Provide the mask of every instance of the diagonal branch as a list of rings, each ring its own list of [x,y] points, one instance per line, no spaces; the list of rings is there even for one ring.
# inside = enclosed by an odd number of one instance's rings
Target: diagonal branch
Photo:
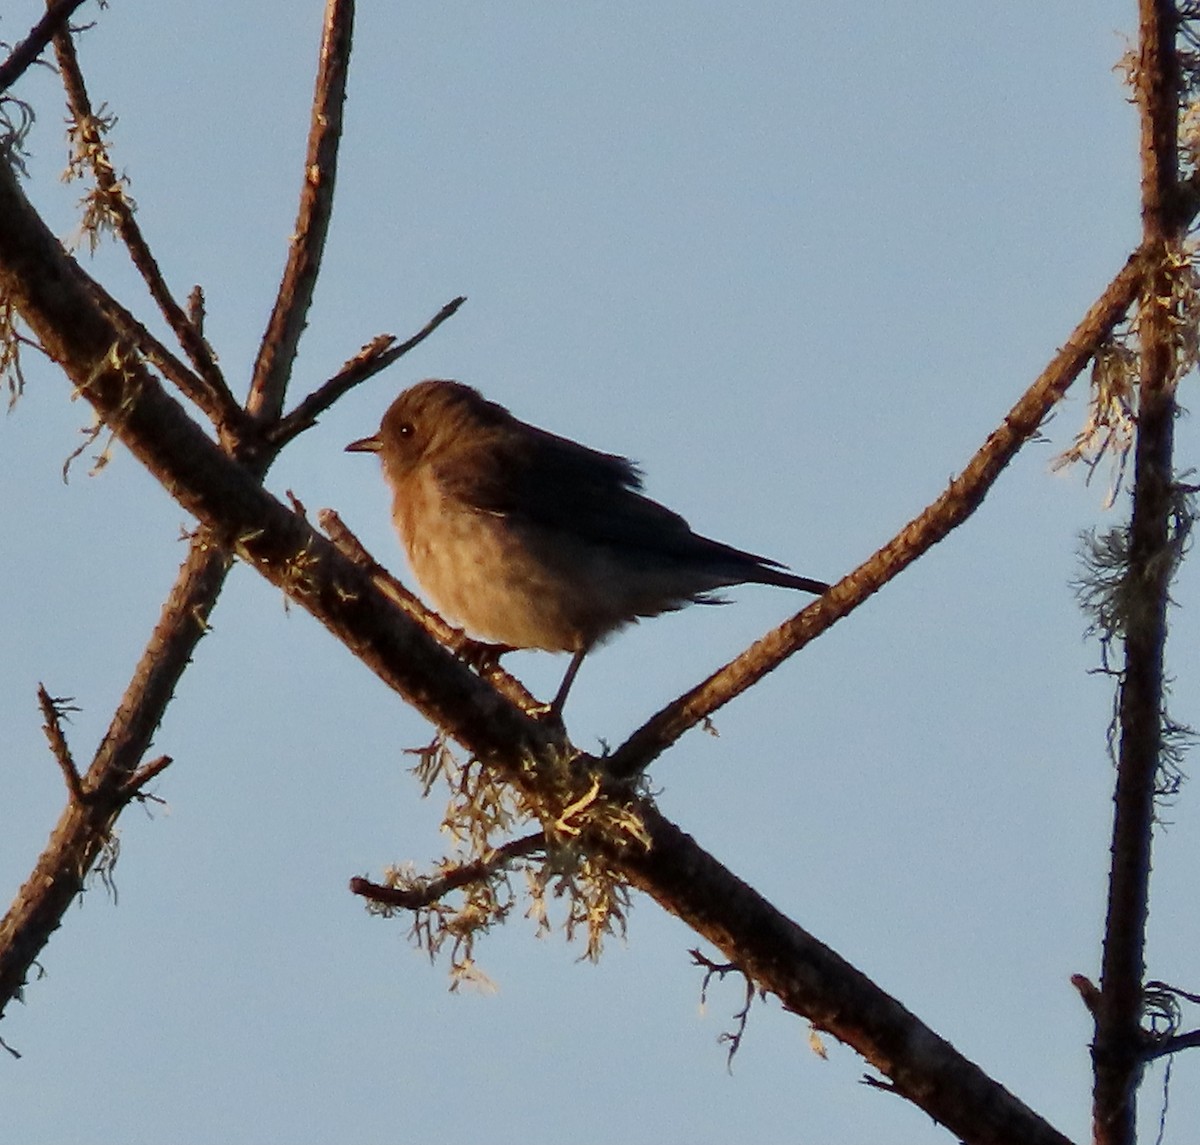
[[[792,921],[643,800],[637,806],[651,841],[648,848],[628,847],[609,856],[630,882],[715,945],[758,986],[777,995],[786,1007],[853,1048],[890,1080],[889,1088],[930,1114],[962,1140],[978,1145],[1070,1145],[1064,1137],[848,962]]]
[[[312,300],[332,211],[354,12],[354,0],[327,0],[324,26],[300,203],[287,263],[275,304],[256,359],[246,410],[263,424],[274,423],[282,413],[287,383]]]
[[[230,566],[230,556],[198,535],[193,541],[163,611],[108,730],[85,776],[67,777],[73,793],[33,871],[0,924],[0,1012],[20,991],[31,967],[84,883],[88,873],[110,839],[113,822],[158,767],[157,762],[139,772],[138,766],[201,636]],[[54,755],[67,772],[58,746]]]
[[[43,727],[52,753],[62,772],[71,800],[83,802],[87,797],[82,785],[82,780],[70,751],[62,726],[62,718],[68,701],[51,697],[43,685],[38,686],[38,701],[45,721]]]
[[[55,36],[55,49],[71,115],[76,149],[88,158],[99,193],[115,221],[116,230],[157,306],[198,373],[194,374],[175,364],[173,357],[142,328],[142,344],[151,358],[167,359],[169,365],[164,371],[216,426],[239,424],[243,417],[202,334],[173,297],[134,216],[133,206],[112,164],[88,94],[70,33],[64,30]]]
[[[866,561],[821,597],[638,728],[607,761],[613,775],[626,778],[639,772],[688,731],[752,685],[863,602],[971,516],[1014,455],[1035,432],[1099,346],[1122,319],[1141,288],[1151,259],[1146,247],[1135,252],[1090,309],[1049,364],[942,495]]]
[[[93,293],[122,337],[138,349],[163,376],[175,384],[182,393],[207,415],[224,437],[232,434],[235,439],[239,439],[247,421],[245,414],[228,394],[228,400],[213,398],[213,392],[202,379],[164,345],[126,308],[96,282],[93,286]]]
[[[0,66],[0,92],[6,91],[37,59],[56,34],[65,27],[71,16],[86,0],[53,0],[40,20],[34,25],[26,39],[17,44]]]
[[[1168,1037],[1145,1052],[1144,1059],[1148,1061],[1171,1055],[1192,1048],[1200,1048],[1200,1030],[1194,1030],[1186,1033]]]
[[[532,716],[544,712],[545,705],[532,696],[520,681],[499,666],[496,646],[479,644],[431,610],[417,597],[372,557],[334,511],[325,509],[318,512],[318,522],[337,549],[370,575],[374,584],[437,641],[454,652],[460,660],[471,665],[510,702]]]
[[[339,372],[307,396],[291,411],[264,433],[264,440],[278,448],[315,424],[319,416],[351,389],[379,373],[422,342],[458,310],[466,300],[465,296],[459,296],[447,303],[421,330],[399,345],[393,345],[394,337],[386,334],[377,337],[346,363]]]

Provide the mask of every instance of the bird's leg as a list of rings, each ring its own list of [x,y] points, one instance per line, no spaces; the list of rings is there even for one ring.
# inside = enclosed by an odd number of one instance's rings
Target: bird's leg
[[[561,721],[563,707],[568,694],[588,649],[585,647],[575,652],[556,695],[549,708],[548,714],[557,718]]]

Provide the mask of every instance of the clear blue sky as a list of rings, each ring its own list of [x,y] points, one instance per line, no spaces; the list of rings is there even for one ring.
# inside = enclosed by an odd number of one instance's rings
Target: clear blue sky
[[[269,487],[338,511],[383,560],[403,569],[378,466],[341,448],[372,430],[394,393],[424,376],[459,377],[537,423],[641,462],[651,491],[708,533],[832,580],[858,564],[942,489],[1053,353],[1138,240],[1136,119],[1115,69],[1133,25],[1133,4],[744,4],[361,5],[335,226],[294,386],[300,397],[379,331],[407,335],[459,292],[469,304],[417,352],[343,402],[280,460]],[[499,992],[449,995],[445,972],[407,944],[405,923],[369,918],[345,888],[349,877],[442,854],[436,801],[421,802],[404,749],[427,741],[430,729],[305,615],[244,567],[236,571],[155,745],[177,759],[155,789],[167,806],[122,819],[117,905],[96,886],[44,951],[45,975],[0,1026],[23,1060],[0,1060],[0,1122],[12,1142],[518,1143],[947,1142],[920,1111],[858,1084],[862,1061],[833,1042],[827,1063],[809,1052],[806,1026],[770,1000],[757,1006],[731,1077],[718,1039],[742,999],[736,983],[714,988],[702,1015],[689,931],[643,898],[598,967],[517,915],[477,951]],[[720,739],[693,732],[653,768],[664,811],[801,924],[839,951],[1070,1136],[1088,1137],[1090,1024],[1068,976],[1098,973],[1112,777],[1104,740],[1112,693],[1071,592],[1079,530],[1111,524],[1102,483],[1049,471],[1085,414],[1081,389],[1010,469],[976,518],[882,593],[717,718]],[[321,11],[315,0],[178,6],[127,0],[102,13],[80,49],[94,98],[120,115],[113,148],[171,284],[207,289],[210,338],[240,392],[269,310],[295,213]],[[58,373],[29,356],[27,394],[0,426],[0,720],[5,731],[0,872],[15,891],[62,807],[62,782],[41,738],[34,686],[76,698],[72,745],[89,759],[183,555],[184,515],[122,450],[98,478],[58,476],[90,415]],[[587,661],[567,711],[577,744],[617,743],[648,715],[790,613],[795,597],[751,586],[727,609],[695,609],[639,626]],[[1193,894],[1200,847],[1194,792],[1187,788],[1157,843],[1150,973],[1195,990],[1200,927]],[[30,188],[61,234],[73,231],[75,190],[60,188],[62,111],[50,76],[23,85],[40,110]],[[1184,571],[1171,651],[1176,717],[1199,722],[1195,571]],[[1177,1062],[1167,1141],[1184,1144],[1200,1117],[1196,1063]],[[117,250],[91,262],[113,291],[151,313]],[[552,692],[564,661],[530,654],[512,660],[536,691]],[[0,18],[0,38],[18,40],[40,11],[24,0]],[[1142,1092],[1147,1126],[1157,1119],[1161,1066]],[[1181,421],[1181,465],[1197,456],[1195,427]]]

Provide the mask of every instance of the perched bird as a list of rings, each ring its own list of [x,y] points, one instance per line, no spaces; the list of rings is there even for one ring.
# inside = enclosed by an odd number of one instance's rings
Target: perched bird
[[[558,714],[583,658],[589,650],[627,624],[693,603],[721,603],[712,590],[744,582],[778,585],[821,595],[828,584],[793,574],[776,562],[693,533],[684,518],[644,495],[639,472],[626,458],[600,452],[527,424],[464,383],[430,379],[403,391],[388,409],[377,433],[346,446],[347,451],[378,453],[394,498],[393,519],[413,571],[435,608],[479,638],[505,646],[575,653],[551,709]]]

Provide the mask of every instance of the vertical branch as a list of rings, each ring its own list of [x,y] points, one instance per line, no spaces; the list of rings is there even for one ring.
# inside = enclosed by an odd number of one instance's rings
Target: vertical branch
[[[256,361],[246,408],[251,416],[269,424],[282,414],[286,385],[310,308],[332,211],[354,12],[354,0],[328,0],[326,10],[306,158],[304,183],[287,264],[274,307]]]
[[[1171,0],[1139,0],[1139,53],[1134,74],[1141,124],[1143,245],[1158,252],[1156,267],[1149,273],[1137,323],[1141,357],[1134,490],[1125,586],[1125,660],[1119,695],[1119,743],[1109,890],[1100,993],[1095,1011],[1093,1133],[1096,1145],[1133,1145],[1136,1129],[1136,1092],[1143,1063],[1142,990],[1155,788],[1162,747],[1163,684],[1168,591],[1173,565],[1171,544],[1174,396],[1177,368],[1173,278],[1180,234],[1169,213],[1178,189],[1179,67],[1175,44],[1178,16]]]

